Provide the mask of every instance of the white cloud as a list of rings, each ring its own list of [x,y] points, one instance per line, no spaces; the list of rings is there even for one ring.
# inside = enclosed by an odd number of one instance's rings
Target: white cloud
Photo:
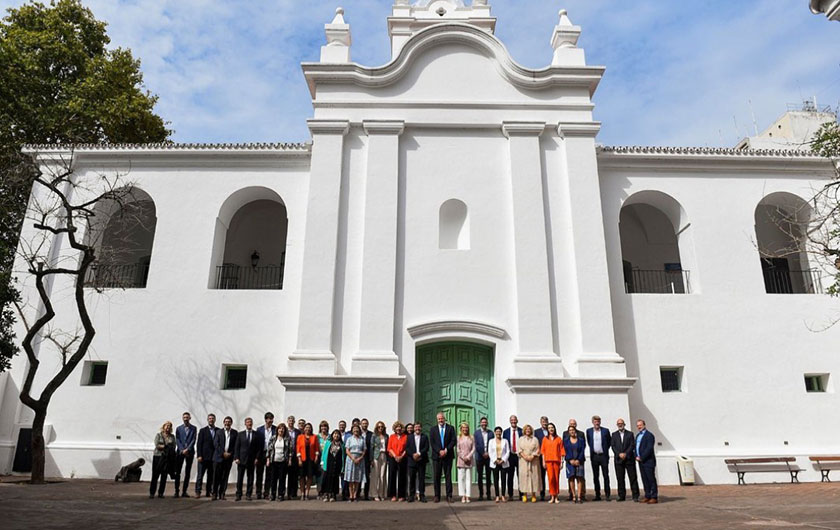
[[[597,118],[603,122],[601,142],[620,144],[731,145],[752,128],[750,100],[760,129],[785,110],[785,104],[815,95],[826,105],[840,102],[840,25],[810,14],[804,2],[774,2],[758,0],[687,2],[588,0],[544,1],[490,0],[498,20],[497,33],[516,60],[529,67],[542,67],[551,61],[549,41],[559,7],[567,8],[573,21],[583,27],[582,43],[590,63],[607,65],[607,73],[595,98]],[[113,46],[129,47],[142,62],[147,88],[161,96],[157,111],[172,123],[178,141],[291,141],[309,138],[304,120],[311,115],[311,105],[299,62],[317,60],[323,39],[323,24],[331,20],[336,5],[343,3],[353,30],[353,59],[370,66],[386,63],[390,56],[386,22],[392,0],[224,0],[84,0],[99,18],[107,21]],[[19,0],[0,0],[0,9],[23,3]]]

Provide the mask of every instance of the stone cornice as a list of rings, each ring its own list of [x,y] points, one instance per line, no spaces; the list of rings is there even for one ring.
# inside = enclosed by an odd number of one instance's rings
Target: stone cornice
[[[440,321],[430,322],[412,326],[407,329],[409,335],[413,338],[421,337],[428,334],[439,333],[465,332],[489,336],[497,339],[507,337],[507,333],[504,329],[488,324],[470,321],[450,320],[444,320]]]
[[[557,128],[558,135],[563,138],[570,137],[585,137],[594,138],[600,132],[601,126],[601,122],[592,122],[590,123],[560,123]]]
[[[830,160],[810,151],[765,149],[749,150],[741,150],[729,148],[609,146],[602,146],[597,149],[598,166],[603,169],[633,169],[655,171],[682,171],[719,172],[727,170],[760,174],[773,173],[790,173],[806,175],[812,177],[829,177],[834,175],[834,166]]]
[[[392,135],[401,135],[405,128],[405,122],[394,120],[365,120],[362,125],[367,135],[371,135],[375,134]]]
[[[345,135],[349,132],[350,124],[348,120],[327,120],[312,119],[307,120],[307,124],[312,134],[324,134]]]
[[[147,144],[31,144],[23,146],[22,152],[32,157],[36,162],[45,166],[76,164],[95,166],[134,167],[247,167],[258,166],[273,167],[278,166],[298,167],[308,165],[311,154],[311,143],[151,143]]]
[[[502,132],[508,139],[512,136],[540,136],[544,131],[546,126],[546,122],[504,122],[502,125]]]
[[[347,64],[303,63],[302,67],[312,98],[316,98],[316,86],[323,83],[355,85],[368,88],[385,87],[397,82],[409,71],[412,64],[429,48],[446,43],[458,43],[473,47],[489,54],[501,75],[516,87],[528,89],[538,89],[555,86],[587,88],[591,97],[604,74],[604,67],[588,66],[567,67],[551,66],[538,70],[526,68],[515,62],[504,45],[494,36],[475,26],[461,23],[448,22],[433,25],[418,32],[407,41],[396,58],[384,66],[371,68],[354,63]]]
[[[133,143],[99,144],[90,143],[76,144],[25,144],[22,148],[23,152],[29,154],[56,153],[118,152],[128,151],[144,153],[185,152],[199,151],[203,152],[256,151],[269,151],[310,152],[311,143],[172,143],[164,142],[162,143],[145,143],[141,144]]]
[[[506,379],[507,386],[515,393],[622,393],[627,393],[637,380],[637,378],[517,378]]]
[[[350,391],[358,390],[369,391],[388,391],[395,392],[400,390],[404,384],[406,377],[401,375],[388,377],[366,376],[338,375],[329,376],[317,375],[277,375],[278,379],[287,390],[327,390]]]
[[[767,156],[797,158],[823,158],[812,151],[798,150],[770,149],[742,149],[711,147],[679,147],[657,146],[598,146],[598,153],[630,154],[680,155],[710,156],[721,155],[747,157],[763,157]]]

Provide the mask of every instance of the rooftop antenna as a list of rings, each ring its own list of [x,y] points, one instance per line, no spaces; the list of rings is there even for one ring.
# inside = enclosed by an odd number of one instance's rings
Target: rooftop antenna
[[[754,135],[758,137],[758,132],[756,119],[753,108],[752,104],[751,99],[748,99],[748,102],[751,114],[754,130]]]

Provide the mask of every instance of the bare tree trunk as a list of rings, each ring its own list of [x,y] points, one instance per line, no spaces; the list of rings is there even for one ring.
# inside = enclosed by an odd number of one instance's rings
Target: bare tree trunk
[[[45,447],[44,428],[46,416],[46,406],[35,411],[32,429],[32,459],[31,484],[45,484]]]

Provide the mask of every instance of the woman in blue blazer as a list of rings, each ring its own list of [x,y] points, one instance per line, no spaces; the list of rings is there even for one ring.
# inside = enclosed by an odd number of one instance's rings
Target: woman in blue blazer
[[[578,436],[576,427],[569,426],[568,431],[568,437],[563,441],[565,452],[566,472],[569,484],[569,491],[574,493],[574,503],[581,503],[582,491],[585,475],[585,441]]]

